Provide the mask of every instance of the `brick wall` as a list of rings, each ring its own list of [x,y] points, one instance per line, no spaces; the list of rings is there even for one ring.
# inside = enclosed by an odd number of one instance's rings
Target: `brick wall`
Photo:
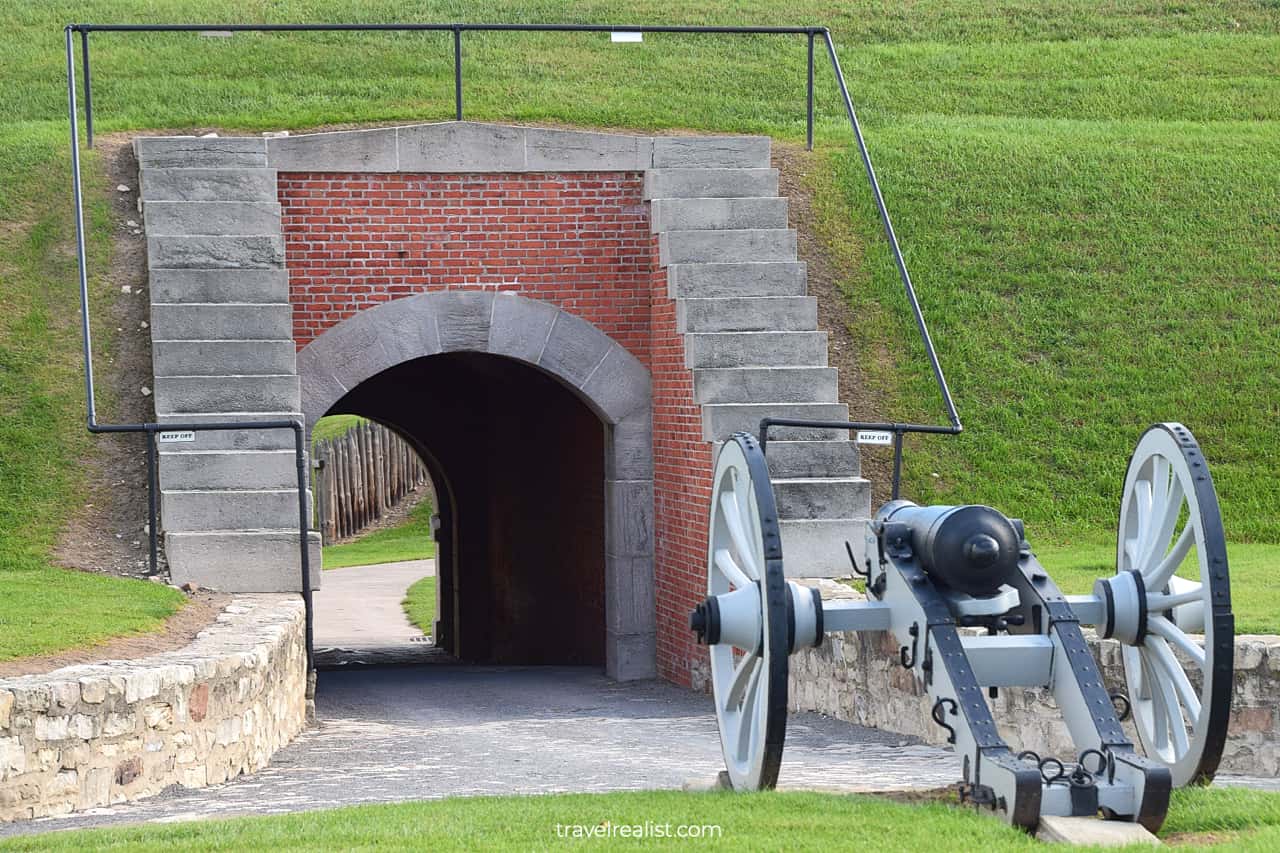
[[[590,322],[624,346],[652,371],[654,400],[655,582],[658,668],[661,676],[688,685],[691,666],[705,656],[692,642],[687,613],[704,594],[711,449],[702,439],[700,407],[693,400],[691,372],[684,366],[684,341],[676,329],[675,306],[667,294],[666,273],[657,264],[657,241],[650,234],[641,173],[376,174],[280,172],[278,180],[296,345],[300,349],[333,325],[374,304],[422,292],[456,289],[510,290],[553,304]]]

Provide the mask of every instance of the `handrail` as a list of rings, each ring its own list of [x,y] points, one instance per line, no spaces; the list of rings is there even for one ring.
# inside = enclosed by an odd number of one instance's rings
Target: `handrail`
[[[874,202],[944,406],[949,424],[822,422],[767,418],[761,422],[761,441],[766,447],[769,426],[820,426],[845,429],[875,429],[893,432],[895,453],[893,492],[897,496],[901,466],[902,440],[904,433],[959,434],[963,428],[895,232],[829,28],[815,26],[793,27],[576,24],[405,23],[396,24],[103,24],[76,23],[65,26],[68,85],[68,115],[71,132],[73,188],[89,432],[96,433],[144,432],[148,438],[148,473],[152,572],[157,571],[155,437],[160,430],[208,431],[215,430],[293,429],[297,456],[302,593],[305,600],[308,668],[313,669],[312,631],[313,627],[306,503],[305,426],[298,420],[262,422],[99,424],[96,413],[90,328],[74,54],[73,32],[80,38],[87,145],[93,147],[93,112],[89,33],[154,32],[307,32],[316,31],[447,32],[453,34],[455,119],[463,120],[462,34],[468,32],[620,32],[743,35],[801,35],[807,38],[806,71],[806,146],[812,150],[814,130],[814,40],[823,40],[873,195]]]

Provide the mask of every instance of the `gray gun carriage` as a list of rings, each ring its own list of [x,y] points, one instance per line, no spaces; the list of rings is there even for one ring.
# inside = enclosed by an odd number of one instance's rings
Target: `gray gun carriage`
[[[707,597],[691,614],[691,629],[709,649],[713,693],[728,777],[735,789],[754,790],[776,786],[785,739],[789,655],[806,646],[818,646],[830,631],[890,631],[900,647],[898,662],[921,683],[934,720],[962,759],[961,799],[1031,831],[1043,815],[1090,816],[1137,822],[1154,832],[1165,819],[1172,787],[1210,782],[1223,753],[1232,695],[1234,630],[1224,532],[1213,482],[1196,440],[1181,423],[1155,424],[1143,434],[1129,462],[1120,505],[1116,573],[1097,580],[1090,595],[1064,595],[1036,558],[1022,523],[986,506],[919,506],[901,499],[883,505],[862,531],[850,531],[849,555],[866,584],[866,601],[823,601],[818,590],[786,579],[778,519],[763,442],[744,432],[725,441],[715,463],[709,544]],[[1077,754],[1061,758],[1014,752],[999,734],[987,697],[1010,687],[1040,687],[1052,692]],[[1109,693],[1081,629],[1087,626],[1120,644],[1125,676],[1125,692]],[[1121,723],[1131,716],[1142,749],[1139,753]]]

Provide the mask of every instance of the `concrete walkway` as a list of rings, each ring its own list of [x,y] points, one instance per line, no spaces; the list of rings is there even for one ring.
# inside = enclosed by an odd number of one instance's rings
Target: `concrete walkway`
[[[686,780],[711,781],[724,766],[710,697],[658,682],[616,683],[587,668],[514,668],[439,665],[407,668],[374,668],[320,672],[317,694],[318,724],[277,755],[267,770],[207,789],[175,790],[145,801],[75,815],[0,826],[0,837],[41,831],[138,822],[163,822],[249,814],[275,814],[346,805],[468,795],[522,794],[679,788]],[[959,779],[959,766],[953,754],[894,735],[803,713],[790,716],[781,786],[870,790],[940,787]]]
[[[329,570],[324,572],[321,589],[315,593],[315,644],[317,648],[360,648],[392,646],[422,640],[423,632],[409,622],[400,604],[408,588],[419,579],[436,574],[434,560],[427,559]]]

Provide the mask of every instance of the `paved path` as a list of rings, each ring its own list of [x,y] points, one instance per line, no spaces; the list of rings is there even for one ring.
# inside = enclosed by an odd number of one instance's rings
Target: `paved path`
[[[436,574],[434,560],[416,560],[324,571],[321,588],[315,593],[315,644],[317,649],[329,647],[348,648],[395,645],[423,638],[423,632],[408,621],[401,605],[406,590],[419,579]]]
[[[686,780],[712,781],[723,765],[710,697],[661,682],[616,684],[592,668],[509,668],[438,665],[409,668],[375,668],[320,672],[317,699],[318,725],[280,752],[264,772],[205,789],[173,791],[145,801],[70,816],[0,826],[0,835],[123,823],[162,822],[244,814],[272,814],[353,804],[468,795],[679,788]],[[782,786],[881,790],[944,786],[959,778],[955,755],[893,735],[808,714],[791,715],[781,779]]]

